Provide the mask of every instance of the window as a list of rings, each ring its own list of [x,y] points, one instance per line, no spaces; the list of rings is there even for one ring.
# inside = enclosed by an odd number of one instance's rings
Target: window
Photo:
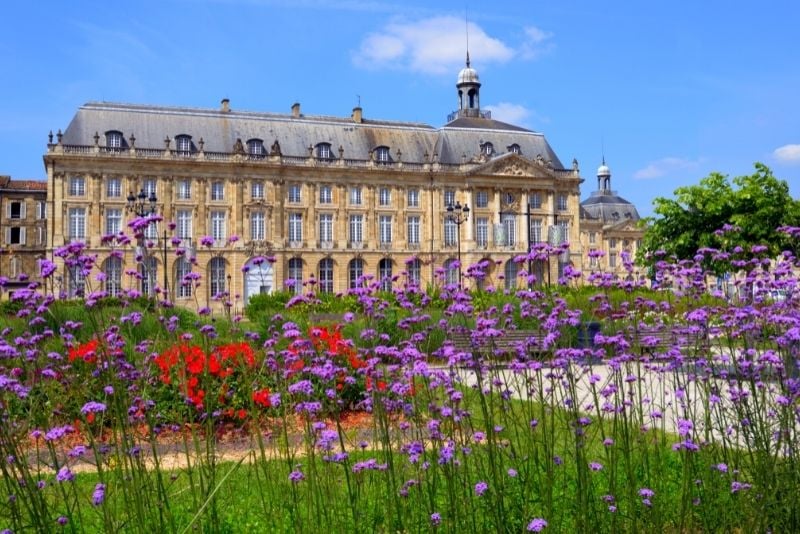
[[[452,285],[458,284],[459,274],[459,269],[457,259],[452,258],[445,261],[444,265],[445,273],[445,283]]]
[[[333,293],[333,271],[334,263],[331,258],[324,258],[319,262],[318,277],[318,285],[320,292],[327,293]]]
[[[145,228],[144,234],[145,238],[151,240],[158,239],[158,221],[151,221]]]
[[[407,190],[407,205],[411,208],[415,208],[419,207],[419,190],[415,188],[412,188]]]
[[[298,184],[290,184],[288,190],[288,202],[293,203],[301,203],[301,186]]]
[[[455,191],[453,190],[447,189],[449,190],[445,190],[443,195],[444,201],[444,205],[445,207],[456,204],[455,203]]]
[[[264,198],[264,183],[259,181],[255,181],[251,183],[251,198],[255,200]]]
[[[303,240],[302,223],[302,214],[298,213],[289,213],[289,239],[290,243],[299,243]]]
[[[515,246],[516,242],[516,216],[512,214],[501,214],[501,223],[506,240],[504,244],[507,246],[511,247]]]
[[[265,213],[262,211],[254,211],[250,213],[250,238],[254,241],[261,241],[265,239]]]
[[[210,295],[214,298],[223,295],[226,290],[226,262],[224,258],[216,257],[209,262],[209,285]]]
[[[509,290],[514,290],[517,286],[517,279],[519,267],[517,263],[512,259],[511,259],[506,262],[504,271],[505,283],[505,288]]]
[[[85,208],[69,208],[68,214],[69,222],[69,232],[68,237],[70,241],[81,241],[85,239],[86,235],[86,213]]]
[[[418,258],[414,258],[407,262],[407,269],[408,279],[409,283],[417,285],[421,282],[421,260]]]
[[[224,200],[224,191],[225,193],[224,183],[220,181],[216,181],[211,183],[211,201],[220,201]]]
[[[192,271],[192,266],[189,260],[184,257],[180,257],[176,260],[175,267],[175,286],[178,299],[179,298],[188,298],[192,296],[193,287],[194,281],[188,276]]]
[[[379,269],[380,287],[382,291],[391,291],[392,287],[392,280],[393,276],[392,271],[392,260],[388,258],[382,258],[379,263]]]
[[[117,198],[121,197],[121,179],[117,177],[112,177],[107,179],[106,184],[106,196],[109,198]]]
[[[287,279],[287,285],[292,292],[296,294],[300,293],[302,289],[303,277],[303,263],[301,258],[294,257],[288,260]]]
[[[541,219],[531,219],[531,226],[530,230],[531,234],[531,238],[530,239],[531,243],[539,243],[543,241],[542,227],[543,227]]]
[[[45,234],[46,236],[45,230],[46,229],[39,225],[36,229],[36,243],[37,245],[41,245],[45,244]]]
[[[609,241],[609,248],[611,249],[615,249],[617,246],[617,239],[615,238],[610,238]]]
[[[379,193],[379,206],[391,206],[391,190],[388,188],[380,188]]]
[[[264,157],[265,153],[262,139],[251,139],[247,141],[247,148],[248,154],[256,158],[260,158]]]
[[[145,179],[143,183],[143,189],[148,199],[154,197],[156,194],[156,180],[151,178],[149,179]]]
[[[475,219],[476,228],[475,229],[476,243],[478,247],[485,248],[488,246],[488,218],[483,217],[479,217]]]
[[[350,204],[356,206],[362,204],[362,192],[360,187],[351,187],[350,192]]]
[[[120,150],[123,146],[123,136],[120,132],[116,131],[110,131],[105,133],[106,141],[106,146],[109,151],[116,151]]]
[[[70,265],[67,270],[68,275],[67,280],[67,292],[70,297],[83,297],[85,293],[85,275],[82,266],[78,265]]]
[[[321,244],[323,243],[327,245],[331,244],[333,240],[333,214],[319,214],[319,240]]]
[[[211,211],[211,235],[216,242],[216,246],[220,246],[227,236],[226,233],[226,211]]]
[[[177,210],[177,217],[176,234],[179,239],[192,239],[192,228],[193,214],[191,210]]]
[[[642,241],[641,239],[637,239],[636,242],[636,249],[639,250],[641,249],[642,245]]]
[[[598,265],[598,258],[596,254],[596,249],[592,248],[590,248],[588,253],[589,259],[589,263],[590,267],[596,268]]]
[[[6,227],[6,242],[11,245],[24,245],[26,236],[26,229],[19,227]]]
[[[610,253],[609,256],[609,267],[614,268],[616,268],[617,264],[617,254],[615,253]]]
[[[191,154],[192,148],[191,137],[187,135],[179,135],[175,137],[176,145],[176,149],[179,155],[183,155],[186,156]]]
[[[389,164],[391,159],[390,156],[390,150],[388,147],[382,146],[375,149],[375,159],[378,163],[385,164]]]
[[[589,232],[589,243],[591,244],[595,244],[596,242],[596,232]]]
[[[507,148],[510,153],[519,154],[521,153],[521,149],[519,145],[515,143],[511,145]]]
[[[457,242],[457,226],[454,221],[449,218],[445,218],[444,225],[444,246],[455,246]]]
[[[158,263],[154,256],[147,256],[143,258],[139,268],[141,276],[141,291],[143,295],[151,296],[154,292],[157,276],[157,271]]]
[[[85,196],[85,178],[80,176],[70,177],[69,184],[69,196]]]
[[[565,243],[569,242],[569,221],[559,221],[557,227],[558,225],[558,231],[559,239],[558,244]]]
[[[623,239],[622,244],[623,249],[628,250],[630,245],[630,243],[628,239]]]
[[[191,200],[191,182],[188,180],[179,180],[177,186],[177,200]]]
[[[332,190],[331,186],[325,185],[320,186],[319,193],[319,204],[331,204],[333,200],[332,199]]]
[[[8,217],[11,219],[20,219],[25,218],[25,203],[16,201],[14,202],[8,202]]]
[[[418,248],[420,243],[420,216],[409,216],[407,220],[407,243],[410,248]]]
[[[379,230],[380,244],[385,245],[392,243],[392,217],[387,215],[381,215],[379,218]]]
[[[114,257],[113,256],[106,259],[103,265],[103,271],[105,275],[105,291],[108,296],[118,297],[121,291],[122,269],[122,258]]]
[[[358,214],[356,215],[350,215],[349,222],[349,239],[352,244],[360,244],[363,240],[363,215]]]
[[[531,209],[541,209],[541,194],[537,192],[530,194],[528,200]]]
[[[120,233],[122,226],[122,209],[105,209],[106,218],[105,235],[116,235]]]
[[[331,145],[328,143],[321,143],[317,145],[317,158],[323,160],[327,160],[331,159],[332,155],[331,150]]]
[[[560,211],[566,211],[567,209],[567,196],[563,194],[559,194],[557,197],[557,209]]]
[[[364,267],[363,260],[359,258],[355,258],[349,262],[348,270],[349,288],[352,289],[359,287],[361,280],[360,280],[363,275]]]
[[[488,156],[492,156],[494,152],[494,149],[492,143],[488,142],[487,142],[482,145],[481,150],[483,155]]]
[[[475,199],[476,207],[479,208],[488,208],[488,191],[477,191]]]
[[[503,204],[507,205],[511,205],[515,202],[516,198],[514,194],[509,192],[505,192],[507,193],[504,193],[502,198],[503,200]]]
[[[36,215],[36,219],[39,220],[46,219],[47,216],[46,201],[37,201],[36,206],[37,210]]]

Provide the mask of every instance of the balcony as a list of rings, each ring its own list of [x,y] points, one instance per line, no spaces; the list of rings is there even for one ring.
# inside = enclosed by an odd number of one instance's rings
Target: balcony
[[[334,248],[334,242],[329,240],[325,240],[323,241],[319,241],[318,244],[318,248],[324,250],[329,250]]]
[[[288,247],[292,249],[296,249],[303,248],[304,246],[304,242],[302,241],[288,241]]]
[[[348,244],[348,248],[353,249],[360,250],[365,248],[365,243],[362,241],[349,241]]]

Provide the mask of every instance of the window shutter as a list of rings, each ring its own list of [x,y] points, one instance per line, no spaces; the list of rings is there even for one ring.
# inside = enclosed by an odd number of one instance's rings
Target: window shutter
[[[24,227],[20,228],[20,243],[21,245],[25,245],[26,243],[26,229],[27,228]]]
[[[7,218],[11,219],[11,202],[7,202],[6,205],[6,214]]]
[[[24,201],[22,201],[21,204],[21,209],[20,211],[21,219],[25,219],[26,217],[26,209],[27,203]]]
[[[11,230],[8,226],[5,230],[5,244],[10,244],[11,238]]]

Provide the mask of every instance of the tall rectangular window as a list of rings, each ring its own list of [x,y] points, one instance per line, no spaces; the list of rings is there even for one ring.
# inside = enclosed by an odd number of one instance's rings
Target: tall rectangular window
[[[332,190],[331,186],[324,185],[320,186],[319,193],[319,204],[332,204]]]
[[[481,190],[476,192],[475,199],[475,204],[477,208],[488,208],[488,191]]]
[[[530,227],[531,235],[531,243],[538,243],[542,242],[542,219],[531,219],[531,229]]]
[[[617,239],[615,238],[610,238],[609,241],[609,249],[616,249],[617,245]]]
[[[153,195],[157,195],[156,186],[156,180],[151,178],[143,180],[143,189],[148,199]]]
[[[225,240],[227,236],[226,231],[226,211],[211,211],[211,235],[217,243],[218,246],[222,244],[221,242]]]
[[[569,221],[558,221],[558,229],[560,241],[559,243],[565,243],[569,242]]]
[[[263,241],[265,238],[265,213],[262,211],[254,211],[250,213],[250,234],[251,240],[258,241]]]
[[[529,195],[528,201],[531,209],[541,209],[541,193],[535,192]]]
[[[220,181],[216,181],[211,183],[211,201],[220,201],[224,200],[224,183]]]
[[[192,225],[193,215],[191,210],[177,210],[177,216],[176,227],[177,237],[181,239],[192,239]]]
[[[117,235],[121,231],[122,223],[122,209],[106,209],[105,212],[106,216],[106,220],[105,235]]]
[[[356,215],[350,215],[349,222],[349,239],[351,243],[358,243],[360,244],[363,240],[363,215],[358,214]]]
[[[362,204],[362,191],[360,187],[350,187],[350,204],[356,206]]]
[[[188,180],[179,180],[177,186],[177,200],[191,200],[191,182]]]
[[[85,178],[81,176],[74,176],[69,179],[69,196],[85,196]]]
[[[617,254],[615,253],[610,253],[609,256],[609,267],[612,268],[616,268],[617,266]]]
[[[330,258],[325,258],[319,262],[319,277],[318,282],[320,291],[326,293],[333,293],[333,260]]]
[[[454,221],[448,218],[445,218],[444,225],[444,246],[455,246],[457,242],[457,226]]]
[[[106,196],[109,198],[117,198],[121,197],[121,179],[117,177],[112,177],[107,179],[106,186]]]
[[[68,214],[69,222],[69,239],[72,241],[83,241],[86,237],[86,213],[85,208],[69,208]]]
[[[476,223],[475,231],[476,241],[477,246],[484,248],[488,246],[488,233],[489,223],[488,218],[484,217],[479,217],[475,219]]]
[[[256,200],[264,198],[264,186],[263,182],[257,181],[251,182],[251,198]]]
[[[39,220],[46,219],[47,216],[46,201],[37,201],[36,206],[37,210],[36,214],[36,218]]]
[[[158,221],[151,221],[145,229],[144,234],[145,238],[150,239],[158,239]]]
[[[302,213],[289,213],[289,233],[288,237],[290,242],[296,243],[301,242],[303,238],[302,225]]]
[[[15,202],[9,202],[7,205],[7,214],[10,219],[21,219],[25,218],[25,205],[24,201],[17,201]]]
[[[419,207],[419,189],[415,188],[410,188],[407,192],[407,205],[411,208],[415,208]]]
[[[390,244],[392,241],[392,217],[388,215],[381,215],[379,218],[379,226],[380,244]]]
[[[595,244],[596,242],[596,232],[589,232],[589,243],[591,244]]]
[[[505,246],[515,246],[516,242],[516,216],[512,214],[503,214],[501,217],[501,222],[506,239]]]
[[[175,267],[176,271],[176,286],[178,287],[177,294],[178,298],[188,298],[192,296],[193,281],[191,279],[187,279],[187,275],[192,271],[191,263],[183,257],[177,259]]]
[[[557,209],[560,211],[566,211],[567,209],[567,195],[563,194],[559,194],[557,198]]]
[[[414,246],[418,247],[420,243],[420,216],[408,216],[407,241],[408,246]]]
[[[301,203],[301,186],[298,184],[290,184],[288,190],[288,202],[293,203]]]
[[[329,243],[333,241],[333,214],[319,214],[319,241],[322,243]]]
[[[379,206],[389,206],[391,203],[391,189],[384,187],[379,189]]]
[[[444,204],[445,207],[456,204],[455,203],[455,191],[450,189],[446,190],[445,190],[443,194]]]

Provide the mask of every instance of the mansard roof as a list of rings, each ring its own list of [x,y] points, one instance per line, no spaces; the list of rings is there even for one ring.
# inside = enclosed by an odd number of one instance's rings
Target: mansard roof
[[[268,148],[276,139],[284,156],[308,157],[310,146],[328,142],[336,155],[341,145],[345,159],[369,159],[371,151],[380,146],[389,147],[392,159],[400,150],[402,162],[423,162],[436,156],[441,164],[459,164],[480,155],[482,145],[488,142],[493,145],[495,156],[507,152],[512,145],[518,145],[520,154],[532,161],[540,155],[558,171],[564,167],[542,134],[487,118],[459,118],[439,128],[420,123],[373,120],[365,118],[358,123],[350,117],[341,117],[264,113],[228,110],[122,104],[102,102],[90,102],[80,107],[64,133],[62,143],[66,145],[94,145],[94,135],[100,134],[99,144],[104,147],[106,131],[120,132],[128,140],[133,133],[137,148],[163,148],[165,137],[172,141],[171,148],[175,149],[175,136],[189,135],[196,147],[202,137],[205,152],[233,153],[237,140],[261,139]]]

